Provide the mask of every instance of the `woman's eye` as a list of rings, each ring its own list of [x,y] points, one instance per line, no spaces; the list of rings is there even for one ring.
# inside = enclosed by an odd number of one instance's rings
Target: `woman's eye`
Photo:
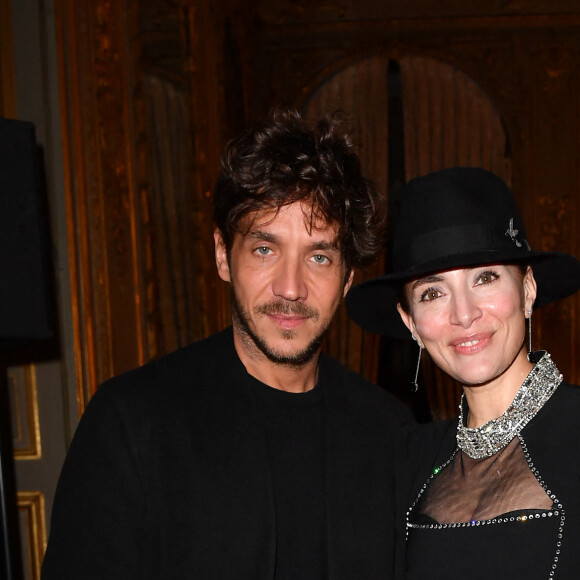
[[[317,254],[312,257],[312,258],[315,263],[320,264],[324,264],[328,262],[328,257],[324,255],[320,254]]]
[[[495,273],[490,271],[488,272],[481,273],[478,279],[478,284],[488,284],[494,281],[500,277]]]
[[[440,297],[441,293],[438,289],[429,289],[425,290],[421,295],[420,301],[431,301],[436,299]]]

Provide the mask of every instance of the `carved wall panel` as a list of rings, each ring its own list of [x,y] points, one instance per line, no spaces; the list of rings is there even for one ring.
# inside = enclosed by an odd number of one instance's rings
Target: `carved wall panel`
[[[228,294],[226,286],[216,283],[211,217],[211,191],[219,170],[219,157],[227,132],[223,124],[223,25],[207,3],[165,2],[126,0],[114,3],[106,0],[57,1],[58,38],[60,55],[63,130],[72,289],[79,415],[101,381],[224,327],[229,321]]]
[[[212,190],[219,172],[219,160],[226,136],[223,118],[224,57],[222,53],[225,31],[219,4],[159,2],[144,0],[139,5],[141,58],[140,63],[141,86],[145,97],[141,121],[143,129],[146,165],[140,168],[139,177],[142,184],[143,223],[142,238],[146,251],[143,260],[145,329],[148,349],[144,357],[149,360],[221,329],[229,323],[229,289],[217,276],[213,254]]]
[[[14,453],[16,459],[23,459],[36,460],[42,457],[36,378],[35,366],[31,364],[24,366],[12,367],[8,368],[8,382],[12,435],[12,445]]]
[[[8,398],[10,405],[10,416],[14,456],[17,461],[41,461],[42,456],[39,416],[39,402],[37,394],[37,381],[35,364],[9,367],[7,372]],[[44,494],[41,490],[23,491],[20,485],[17,494],[17,505],[24,580],[40,580],[40,567],[46,546],[47,533]],[[37,483],[42,482],[42,477]]]
[[[19,519],[19,523],[21,534],[21,542],[24,580],[40,580],[40,575],[42,560],[46,549],[47,539],[45,517],[44,495],[40,492],[29,492],[19,491],[17,500]]]
[[[197,287],[203,279],[196,256],[199,252],[199,215],[190,177],[190,170],[192,157],[190,112],[187,94],[177,86],[161,78],[149,77],[145,83],[148,107],[148,140],[150,182],[147,212],[143,214],[142,237],[145,258],[143,299],[145,312],[148,358],[153,358],[162,353],[171,351],[203,335],[203,327],[205,304],[195,299],[203,294]]]
[[[80,413],[99,382],[115,373],[143,362],[143,340],[141,325],[139,272],[136,257],[139,251],[137,232],[139,219],[134,177],[134,95],[134,55],[131,51],[135,37],[135,3],[80,0],[56,3],[60,61],[63,144],[65,167],[65,182],[69,224],[69,245],[77,379],[77,399]]]
[[[12,13],[10,0],[0,0],[0,115],[9,118],[16,118],[16,112],[17,108],[16,103],[14,62],[12,29],[11,25]]]
[[[400,60],[405,126],[405,164],[407,180],[445,167],[460,166],[478,166],[492,171],[504,179],[507,183],[511,183],[511,161],[507,156],[508,147],[507,136],[496,108],[488,96],[466,75],[454,67],[430,58],[406,56]]]

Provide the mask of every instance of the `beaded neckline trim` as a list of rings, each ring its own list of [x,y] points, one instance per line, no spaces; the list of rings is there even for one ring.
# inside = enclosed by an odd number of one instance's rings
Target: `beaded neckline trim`
[[[423,494],[436,476],[452,462],[458,451],[457,447],[451,457],[442,465],[434,469],[429,478],[423,485],[416,498],[406,514],[406,537],[408,541],[410,529],[433,530],[464,527],[469,528],[475,528],[486,525],[520,523],[541,519],[560,518],[558,525],[555,554],[549,575],[550,579],[554,578],[561,552],[563,535],[566,519],[566,515],[563,505],[556,495],[546,484],[532,460],[526,443],[521,434],[517,434],[525,457],[531,471],[546,493],[553,500],[552,509],[548,510],[538,510],[532,513],[517,515],[499,515],[489,520],[472,520],[468,522],[463,522],[443,524],[438,523],[430,524],[415,524],[410,521],[411,514]]]
[[[473,459],[479,459],[490,457],[508,444],[540,410],[551,396],[562,381],[563,377],[552,360],[550,354],[544,351],[540,351],[541,357],[522,384],[512,403],[500,417],[493,419],[485,424],[476,428],[469,428],[465,425],[464,416],[464,411],[467,407],[464,394],[461,398],[459,420],[457,431],[457,444],[460,449]]]

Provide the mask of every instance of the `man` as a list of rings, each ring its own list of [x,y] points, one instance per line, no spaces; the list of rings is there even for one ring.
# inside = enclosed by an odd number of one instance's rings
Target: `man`
[[[43,568],[43,579],[309,579],[382,579],[391,577],[394,537],[392,473],[392,441],[394,431],[409,415],[395,399],[321,353],[321,342],[341,300],[351,285],[354,268],[370,262],[381,249],[384,222],[380,197],[362,175],[341,115],[329,116],[310,128],[295,111],[277,110],[270,118],[228,145],[214,196],[215,252],[218,275],[231,285],[233,327],[103,384],[93,398],[80,423],[64,466],[55,501],[50,540]]]

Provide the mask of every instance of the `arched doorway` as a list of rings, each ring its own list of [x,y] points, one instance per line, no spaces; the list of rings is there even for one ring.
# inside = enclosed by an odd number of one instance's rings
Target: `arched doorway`
[[[351,115],[359,144],[363,166],[387,197],[391,219],[396,215],[401,184],[417,176],[449,166],[478,166],[494,171],[510,184],[511,178],[511,164],[508,139],[499,114],[488,97],[473,79],[446,63],[427,57],[409,55],[395,60],[386,55],[377,55],[349,65],[326,80],[311,96],[303,108],[308,116],[319,116],[329,110],[342,109]],[[327,340],[327,350],[345,364],[386,387],[411,404],[421,419],[455,416],[460,388],[441,373],[424,357],[422,374],[425,390],[417,397],[409,396],[409,387],[417,354],[415,346],[408,341],[396,341],[380,338],[361,331],[347,316],[343,309],[337,317]],[[389,269],[388,251],[383,259],[359,276],[358,280],[378,275]]]

